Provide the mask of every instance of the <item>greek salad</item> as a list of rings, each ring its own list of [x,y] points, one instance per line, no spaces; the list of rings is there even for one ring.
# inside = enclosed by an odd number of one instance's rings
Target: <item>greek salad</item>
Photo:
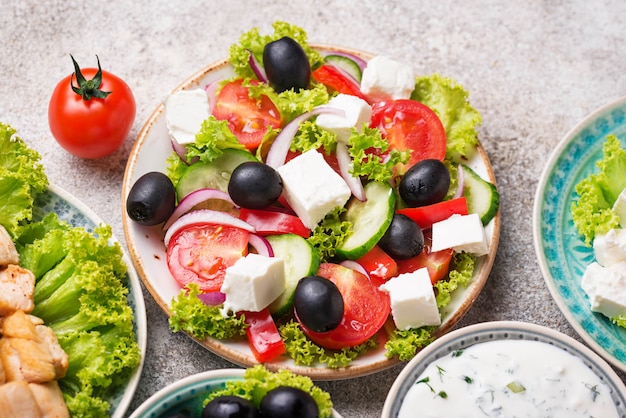
[[[588,296],[591,310],[602,314],[610,319],[616,325],[626,327],[626,228],[626,178],[624,174],[626,167],[626,152],[617,136],[609,134],[603,146],[603,158],[596,163],[599,171],[588,176],[578,183],[575,188],[577,199],[571,204],[571,212],[575,227],[582,236],[586,245],[593,246],[595,260],[587,266],[581,280],[581,287]]]
[[[485,228],[498,213],[499,195],[495,185],[477,174],[468,163],[478,152],[477,128],[482,117],[468,102],[468,93],[451,79],[438,75],[416,75],[408,64],[380,54],[367,62],[357,55],[338,51],[319,51],[309,46],[304,29],[284,22],[274,22],[274,34],[261,35],[256,27],[245,34],[228,50],[234,76],[198,88],[176,91],[165,101],[165,117],[173,149],[165,173],[152,171],[136,179],[125,202],[129,218],[143,225],[162,225],[168,268],[181,289],[170,306],[170,327],[175,331],[184,331],[199,339],[247,339],[256,360],[262,363],[288,356],[298,365],[324,364],[332,368],[342,367],[382,343],[389,358],[411,359],[417,349],[429,343],[441,321],[440,310],[450,302],[453,291],[471,282],[477,260],[491,251]]]

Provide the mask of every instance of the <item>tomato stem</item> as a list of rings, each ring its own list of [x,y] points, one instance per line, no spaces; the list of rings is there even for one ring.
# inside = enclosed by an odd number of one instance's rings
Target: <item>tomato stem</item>
[[[75,70],[75,72],[70,79],[71,88],[75,93],[79,95],[85,100],[89,100],[94,97],[104,99],[112,92],[106,92],[99,89],[102,83],[102,72],[98,56],[96,55],[98,66],[98,70],[92,80],[86,80],[82,73],[78,64],[71,54],[70,54]],[[74,86],[73,79],[75,74],[78,85],[78,87]]]

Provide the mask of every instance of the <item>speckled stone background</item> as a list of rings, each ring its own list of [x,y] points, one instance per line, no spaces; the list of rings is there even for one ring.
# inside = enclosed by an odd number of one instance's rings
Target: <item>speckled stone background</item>
[[[551,298],[537,265],[532,238],[532,202],[538,179],[552,149],[568,130],[593,110],[626,94],[626,1],[473,0],[469,1],[362,0],[274,1],[121,1],[1,0],[0,5],[0,121],[13,125],[24,139],[41,153],[50,181],[68,190],[97,212],[123,242],[121,195],[122,178],[131,146],[145,119],[173,88],[202,67],[225,56],[227,49],[243,33],[256,25],[264,33],[277,18],[304,27],[311,42],[335,44],[388,55],[413,64],[416,71],[451,76],[470,91],[470,101],[484,116],[479,135],[494,167],[502,199],[502,225],[499,248],[492,274],[477,302],[458,326],[493,320],[521,320],[549,326],[570,335],[576,335]],[[115,154],[101,160],[82,160],[67,153],[56,144],[48,129],[47,104],[56,82],[73,71],[70,52],[82,66],[94,66],[97,53],[103,67],[125,79],[134,91],[138,115],[128,140]],[[142,378],[129,412],[157,390],[181,378],[208,369],[232,367],[230,363],[203,349],[184,335],[169,332],[166,317],[145,291],[148,319],[149,343]],[[319,384],[331,393],[336,409],[345,417],[378,417],[387,392],[401,367],[367,377]]]

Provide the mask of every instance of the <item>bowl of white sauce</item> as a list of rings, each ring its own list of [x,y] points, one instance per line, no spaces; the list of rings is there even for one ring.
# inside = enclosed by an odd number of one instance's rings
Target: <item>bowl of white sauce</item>
[[[539,417],[548,416],[556,418],[597,417],[626,417],[626,386],[610,366],[593,351],[569,336],[543,326],[523,322],[500,321],[477,324],[458,329],[438,339],[417,354],[400,373],[391,388],[384,404],[382,418],[435,417]]]

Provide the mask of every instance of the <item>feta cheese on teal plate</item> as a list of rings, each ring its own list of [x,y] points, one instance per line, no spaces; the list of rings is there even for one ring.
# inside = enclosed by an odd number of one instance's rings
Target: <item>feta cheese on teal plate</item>
[[[593,244],[594,252],[597,262],[601,265],[605,267],[622,262],[626,262],[626,229],[611,229],[607,234],[598,234],[595,238]]]
[[[174,93],[167,98],[165,105],[166,112],[165,114],[166,124],[170,135],[177,143],[182,145],[194,143],[196,134],[200,132],[203,123],[210,115],[210,110],[208,97],[204,89],[199,89],[190,90],[182,90]]]
[[[432,251],[434,252],[451,248],[458,252],[465,252],[472,253],[478,256],[486,255],[489,251],[487,237],[482,223],[478,214],[474,213],[467,215],[460,215],[456,214],[451,216],[447,219],[433,224],[432,229]]]
[[[366,67],[363,72],[361,82],[360,91],[374,101],[405,99],[409,99],[415,87],[415,75],[411,67],[408,65],[385,56],[380,55],[369,60]]]
[[[352,128],[356,128],[360,133],[363,124],[369,124],[372,112],[369,104],[364,100],[356,96],[345,94],[339,94],[330,100],[324,107],[329,107],[342,110],[345,115],[340,115],[329,113],[323,113],[319,115],[316,120],[317,125],[327,130],[336,134],[337,140],[347,144],[350,136]]]
[[[250,253],[238,260],[231,266],[226,269],[224,281],[220,290],[226,297],[221,312],[225,317],[231,312],[247,311],[258,312],[265,308],[279,296],[285,290],[284,260],[279,257],[270,257]]]
[[[283,182],[283,194],[289,205],[302,221],[307,228],[312,229],[330,212],[337,207],[343,207],[351,196],[351,191],[341,176],[331,168],[320,153],[314,150],[310,150],[296,157],[285,164],[277,168]]]
[[[413,272],[401,274],[389,280],[379,287],[380,289],[389,293],[392,315],[395,324],[398,329],[403,330],[431,325],[441,325],[441,318],[437,306],[436,297],[426,268],[422,268]]]
[[[626,228],[626,188],[621,191],[613,205],[613,210],[619,218],[619,223],[622,228]]]
[[[600,313],[609,318],[614,318],[619,316],[626,315],[626,262],[614,264],[608,267],[603,267],[598,262],[593,262],[586,268],[581,281],[581,287],[588,296],[592,311]]]

